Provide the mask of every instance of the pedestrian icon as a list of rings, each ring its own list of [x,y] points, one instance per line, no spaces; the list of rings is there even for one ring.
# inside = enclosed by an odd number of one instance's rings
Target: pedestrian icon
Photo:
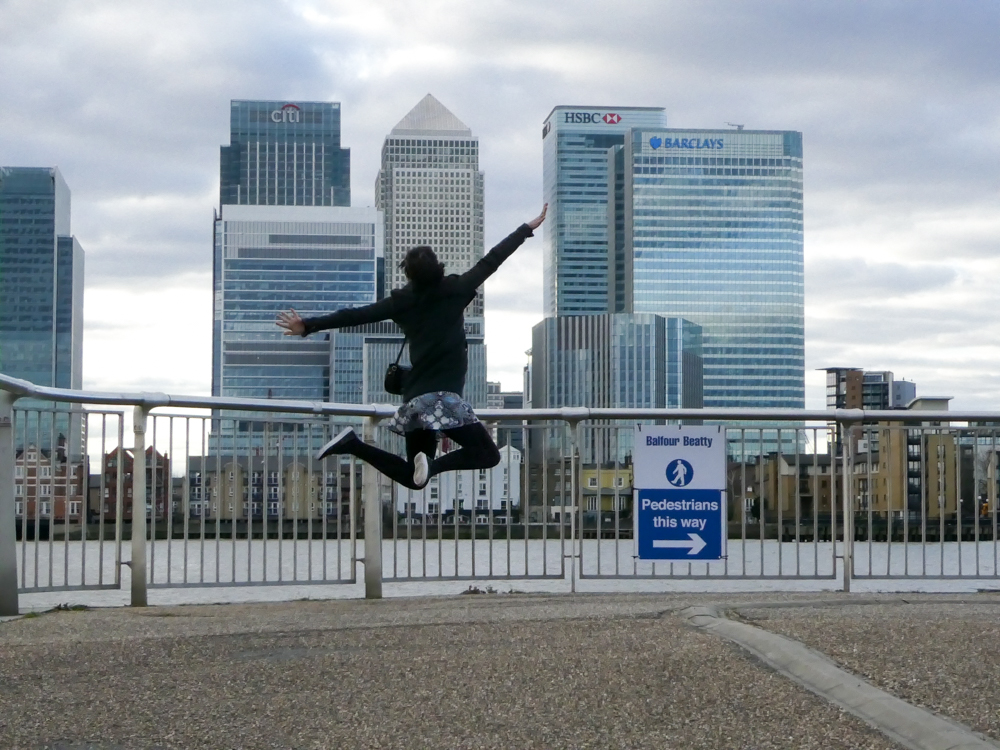
[[[685,460],[678,458],[668,464],[666,468],[666,477],[669,483],[676,487],[683,487],[689,484],[693,478],[693,470],[691,464]]]

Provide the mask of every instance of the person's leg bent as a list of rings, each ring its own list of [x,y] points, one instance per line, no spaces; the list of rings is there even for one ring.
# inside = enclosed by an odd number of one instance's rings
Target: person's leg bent
[[[433,461],[430,468],[430,476],[447,471],[465,470],[495,467],[502,460],[499,451],[484,424],[476,423],[443,431],[446,436],[461,446],[459,450],[448,453]]]
[[[417,452],[424,452],[432,461],[436,445],[436,432],[428,430],[416,430],[405,435],[408,456],[407,460],[359,440],[351,444],[349,453],[369,464],[394,481],[411,489],[421,489],[413,483],[413,460]]]

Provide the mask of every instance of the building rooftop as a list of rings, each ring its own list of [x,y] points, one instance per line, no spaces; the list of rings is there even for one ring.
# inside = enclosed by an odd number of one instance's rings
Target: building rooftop
[[[472,137],[472,131],[433,96],[429,93],[391,130],[390,135],[424,135],[439,134],[451,137],[460,136]]]

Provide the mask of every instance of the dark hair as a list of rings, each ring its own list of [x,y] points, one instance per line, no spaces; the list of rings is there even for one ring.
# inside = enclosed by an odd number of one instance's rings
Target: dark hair
[[[432,248],[426,244],[409,249],[400,264],[408,279],[418,286],[428,286],[436,284],[444,277],[444,264],[438,261],[437,257]]]

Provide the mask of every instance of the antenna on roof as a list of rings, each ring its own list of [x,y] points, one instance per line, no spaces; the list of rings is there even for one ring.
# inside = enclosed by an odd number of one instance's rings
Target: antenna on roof
[[[735,127],[737,130],[741,130],[745,129],[743,124],[739,124],[728,122],[724,123],[729,126]]]

